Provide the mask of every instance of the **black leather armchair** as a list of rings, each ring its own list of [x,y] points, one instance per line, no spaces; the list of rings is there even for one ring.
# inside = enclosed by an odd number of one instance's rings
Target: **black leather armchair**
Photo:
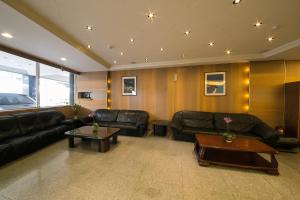
[[[251,137],[259,139],[268,144],[274,147],[279,138],[279,134],[273,129],[256,117],[252,115],[240,113],[241,114],[233,113],[213,113],[209,112],[187,111],[179,111],[174,114],[171,124],[171,128],[173,133],[173,138],[176,140],[190,141],[193,142],[195,141],[195,134],[200,133],[209,134],[220,135],[226,131],[226,124],[224,121],[224,117],[231,117],[233,121],[230,124],[230,131],[234,132],[236,135],[244,137]]]
[[[147,130],[148,118],[148,113],[144,111],[136,110],[113,110],[103,109],[99,109],[95,111],[95,121],[100,125],[98,126],[106,127],[110,127],[119,128],[121,129],[119,133],[120,135],[137,136],[141,137],[144,136]]]

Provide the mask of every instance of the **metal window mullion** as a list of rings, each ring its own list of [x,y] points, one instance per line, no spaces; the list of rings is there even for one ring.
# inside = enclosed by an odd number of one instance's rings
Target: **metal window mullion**
[[[40,63],[36,62],[36,88],[37,92],[36,90],[37,98],[37,108],[40,108]]]

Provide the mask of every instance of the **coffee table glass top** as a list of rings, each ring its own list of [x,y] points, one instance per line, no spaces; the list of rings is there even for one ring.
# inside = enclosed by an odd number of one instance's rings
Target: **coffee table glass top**
[[[207,148],[221,149],[235,151],[255,152],[260,153],[277,153],[277,151],[271,147],[254,138],[248,138],[238,137],[236,138],[230,143],[225,142],[223,136],[210,135],[206,134],[196,134],[196,138],[200,146]]]
[[[66,131],[65,135],[71,136],[88,138],[95,139],[103,139],[111,137],[113,135],[121,129],[117,128],[101,127],[99,127],[97,132],[95,133],[93,133],[93,127],[91,126],[84,126],[67,132]]]

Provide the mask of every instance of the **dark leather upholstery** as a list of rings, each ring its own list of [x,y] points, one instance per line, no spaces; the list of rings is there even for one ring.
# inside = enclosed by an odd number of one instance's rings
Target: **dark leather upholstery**
[[[68,131],[75,128],[83,125],[83,122],[80,120],[65,120],[65,116],[61,113],[53,110],[46,110],[48,111],[43,111],[27,113],[23,113],[0,117],[0,164],[3,164],[12,160],[19,157],[32,152],[44,146],[52,143],[64,137],[64,132]]]
[[[195,142],[195,134],[199,133],[220,135],[226,131],[226,124],[224,121],[224,117],[231,117],[233,121],[230,124],[230,131],[234,132],[237,136],[250,137],[257,138],[270,145],[274,146],[279,138],[278,133],[273,129],[253,115],[245,114],[221,113],[215,113],[192,111],[181,111],[175,113],[172,120],[171,124],[171,128],[173,132],[173,136],[175,140],[179,140]]]
[[[144,111],[134,110],[114,110],[100,109],[95,111],[95,119],[99,126],[108,127],[120,128],[120,134],[124,135],[135,136],[144,136],[147,130],[148,117],[148,113]]]
[[[19,128],[16,120],[15,117],[11,116],[1,116],[0,119],[0,142],[7,139],[18,136],[22,135],[21,134],[21,132]]]

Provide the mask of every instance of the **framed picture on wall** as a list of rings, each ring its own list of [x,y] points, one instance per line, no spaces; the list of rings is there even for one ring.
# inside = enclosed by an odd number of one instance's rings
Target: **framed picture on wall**
[[[219,96],[226,95],[226,81],[225,72],[214,72],[212,73],[205,73],[205,96]]]
[[[122,77],[122,95],[127,96],[133,96],[137,95],[136,78],[136,76],[130,76],[126,77]]]

